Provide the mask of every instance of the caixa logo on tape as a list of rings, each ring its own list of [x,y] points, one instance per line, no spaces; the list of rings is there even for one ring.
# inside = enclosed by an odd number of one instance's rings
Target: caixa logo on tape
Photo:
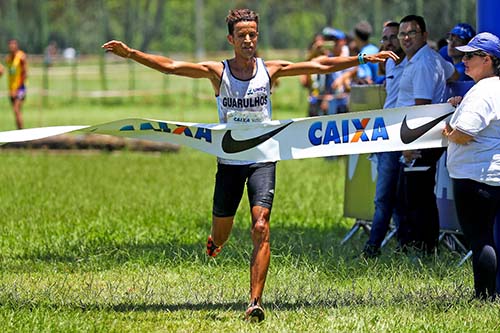
[[[345,143],[349,143],[371,141],[375,141],[379,139],[388,140],[389,137],[383,117],[378,117],[371,121],[371,118],[356,119],[348,119],[342,120],[338,126],[337,121],[333,120],[329,121],[325,124],[321,121],[315,122],[310,126],[308,134],[309,140],[312,145],[327,145],[332,142],[336,144]],[[371,137],[364,131],[372,129]],[[353,134],[351,140],[350,138],[350,134]]]
[[[120,131],[151,131],[169,133],[177,135],[182,135],[196,139],[200,140],[204,140],[209,143],[212,143],[212,134],[211,129],[198,127],[192,129],[196,131],[194,135],[192,130],[190,127],[181,125],[176,125],[175,124],[176,128],[170,128],[169,125],[172,126],[172,124],[168,124],[164,122],[146,122],[140,124],[138,129],[135,129],[134,125],[127,125],[120,128]]]

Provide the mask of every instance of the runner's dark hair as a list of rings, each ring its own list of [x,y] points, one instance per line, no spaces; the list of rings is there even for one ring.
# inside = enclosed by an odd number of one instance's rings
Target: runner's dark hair
[[[232,9],[234,10],[229,10],[228,16],[226,17],[226,21],[228,28],[228,32],[231,36],[232,35],[234,31],[234,25],[239,22],[244,21],[255,21],[257,24],[257,28],[258,26],[258,18],[259,18],[257,13],[249,9]]]

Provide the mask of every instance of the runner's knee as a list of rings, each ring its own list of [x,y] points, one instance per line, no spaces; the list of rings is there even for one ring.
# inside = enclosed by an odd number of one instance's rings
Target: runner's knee
[[[257,219],[252,228],[252,235],[260,238],[264,237],[269,234],[269,223],[265,218],[261,217]]]

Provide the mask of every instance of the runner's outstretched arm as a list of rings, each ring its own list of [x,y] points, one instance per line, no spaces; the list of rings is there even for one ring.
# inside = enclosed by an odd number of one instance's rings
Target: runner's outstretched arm
[[[284,76],[292,76],[306,74],[324,74],[342,70],[359,65],[360,63],[358,56],[338,57],[332,57],[322,56],[309,61],[294,63],[280,60],[274,61],[267,61],[265,65],[269,67],[270,74],[273,79]],[[376,54],[363,56],[363,61],[375,63],[384,62],[386,59],[391,58],[395,60],[400,59],[393,51],[382,51]]]
[[[131,48],[121,41],[112,40],[102,45],[102,48],[119,56],[125,58],[129,58],[148,67],[167,74],[172,74],[194,78],[209,78],[211,81],[216,80],[216,84],[220,79],[220,75],[222,72],[222,64],[218,62],[204,62],[196,63],[180,61],[176,61],[170,58],[163,56],[150,54]]]

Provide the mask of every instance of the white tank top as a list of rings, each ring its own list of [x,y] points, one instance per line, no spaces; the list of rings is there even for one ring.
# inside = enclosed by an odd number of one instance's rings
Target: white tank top
[[[222,123],[229,123],[233,122],[244,123],[260,122],[270,120],[272,115],[271,98],[271,81],[263,60],[260,58],[256,58],[256,71],[253,77],[247,80],[241,80],[233,76],[227,60],[223,61],[224,68],[221,79],[221,83],[217,100],[219,120]],[[237,165],[242,165],[254,163],[253,161],[241,161],[218,158],[219,163]]]

